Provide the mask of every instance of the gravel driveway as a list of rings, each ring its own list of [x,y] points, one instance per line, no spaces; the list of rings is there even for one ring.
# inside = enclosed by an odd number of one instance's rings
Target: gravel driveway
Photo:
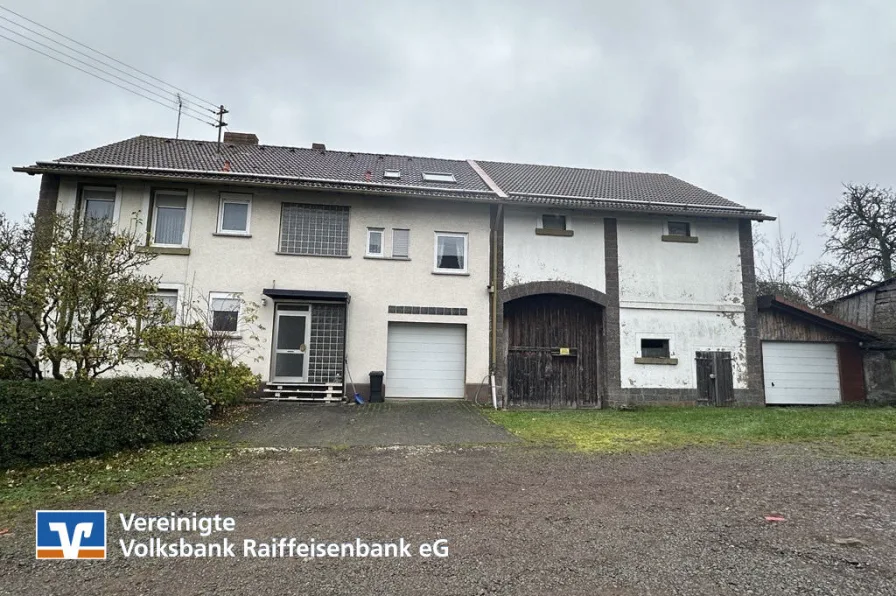
[[[696,449],[648,455],[593,456],[515,446],[471,448],[366,448],[243,455],[224,467],[84,504],[110,510],[110,561],[33,561],[33,532],[27,520],[12,536],[0,536],[0,594],[353,594],[459,594],[608,594],[612,595],[677,594],[794,594],[893,595],[896,584],[896,461],[824,459],[805,447],[730,449]],[[292,536],[336,541],[405,539],[415,544],[446,537],[450,555],[441,559],[319,559],[139,560],[122,558],[116,543],[123,535],[118,512],[164,513],[181,510],[235,517],[234,539]],[[786,518],[784,522],[766,522],[769,513]]]

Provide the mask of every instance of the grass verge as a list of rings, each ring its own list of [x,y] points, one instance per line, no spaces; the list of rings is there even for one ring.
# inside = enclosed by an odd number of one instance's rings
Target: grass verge
[[[880,457],[896,455],[896,408],[850,407],[815,408],[688,408],[657,407],[626,411],[607,410],[549,411],[491,411],[486,415],[520,437],[533,443],[581,451],[611,453],[639,452],[711,444],[737,445],[806,442],[816,442],[834,451],[847,454]]]
[[[187,472],[217,466],[233,456],[234,452],[224,443],[209,441],[198,441],[187,443],[155,446],[98,457],[38,467],[4,470],[0,470],[0,531],[11,518],[25,511],[54,506],[100,494],[111,494],[132,488],[148,480],[181,475]]]

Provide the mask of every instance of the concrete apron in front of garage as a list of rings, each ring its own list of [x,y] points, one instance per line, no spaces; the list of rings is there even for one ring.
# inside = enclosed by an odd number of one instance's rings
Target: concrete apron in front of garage
[[[308,447],[476,444],[502,443],[520,441],[501,427],[491,422],[480,413],[480,408],[467,401],[441,400],[387,401],[383,403],[360,405],[312,406],[294,403],[267,402],[253,406],[247,419],[225,429],[212,431],[213,437],[252,447],[285,448]]]

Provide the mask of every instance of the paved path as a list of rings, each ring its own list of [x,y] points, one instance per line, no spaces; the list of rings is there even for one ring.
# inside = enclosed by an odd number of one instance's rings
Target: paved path
[[[217,431],[218,438],[260,447],[370,446],[451,444],[456,445],[514,442],[520,440],[484,417],[477,406],[465,401],[440,401],[389,402],[363,405],[314,405],[278,402],[267,402],[254,407],[245,421],[227,429]]]

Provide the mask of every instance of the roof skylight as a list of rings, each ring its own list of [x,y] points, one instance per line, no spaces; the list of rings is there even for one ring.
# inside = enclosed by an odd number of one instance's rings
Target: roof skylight
[[[423,177],[424,181],[431,182],[452,183],[456,183],[456,179],[453,173],[439,172],[423,172]]]
[[[401,175],[401,171],[398,169],[385,169],[383,177],[387,179],[400,179]]]

